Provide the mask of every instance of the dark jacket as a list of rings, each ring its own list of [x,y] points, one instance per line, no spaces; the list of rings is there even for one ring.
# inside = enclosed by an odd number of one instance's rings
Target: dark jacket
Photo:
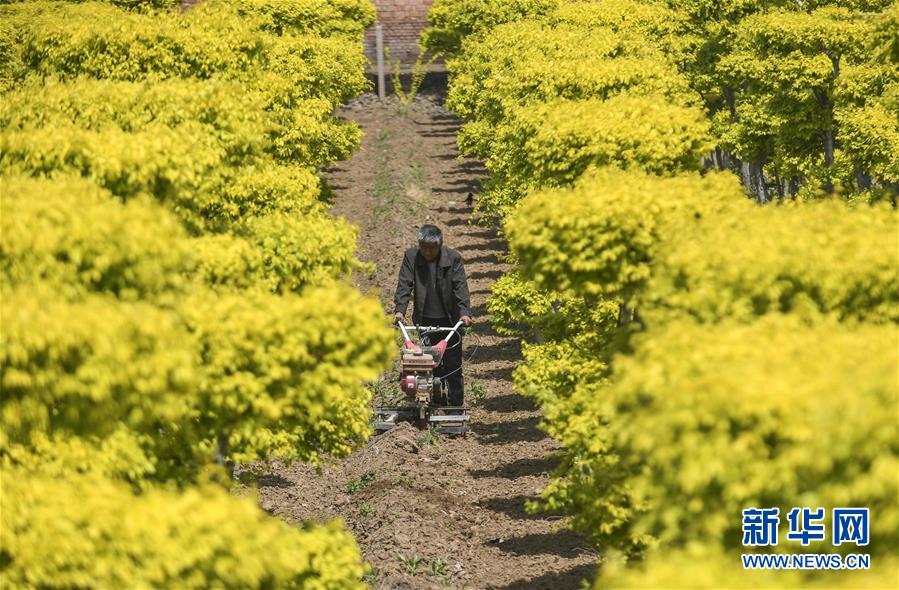
[[[436,279],[437,290],[441,297],[441,302],[447,316],[454,324],[463,315],[470,315],[470,299],[467,278],[464,268],[462,258],[458,251],[442,245],[437,262],[438,273]],[[417,324],[421,323],[427,289],[428,273],[428,264],[415,246],[406,250],[400,270],[394,299],[395,311],[405,314],[411,295],[414,295],[412,323]]]

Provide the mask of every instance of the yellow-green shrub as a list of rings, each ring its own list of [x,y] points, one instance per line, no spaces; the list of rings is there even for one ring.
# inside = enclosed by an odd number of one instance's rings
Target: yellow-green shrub
[[[525,192],[525,187],[567,186],[576,181],[589,166],[611,165],[665,175],[699,169],[701,158],[712,149],[707,118],[697,107],[673,105],[660,96],[637,96],[627,93],[604,100],[557,100],[513,110],[505,120],[494,128],[488,164],[492,176],[479,200],[481,210],[502,213],[512,208]]]
[[[150,298],[168,308],[146,306],[148,319],[163,313],[177,334],[187,335],[185,324],[197,330],[198,321],[183,304],[171,309],[188,288],[196,293],[191,303],[207,309],[229,304],[231,295],[202,290],[193,279],[231,291],[247,288],[275,318],[287,308],[308,307],[309,298],[283,300],[260,291],[299,291],[311,283],[323,283],[356,267],[354,229],[346,223],[327,218],[318,199],[319,183],[307,168],[278,166],[265,156],[267,134],[276,157],[314,164],[345,155],[359,139],[355,126],[348,135],[330,122],[331,101],[354,88],[353,76],[361,75],[361,54],[349,38],[284,37],[252,32],[253,18],[244,18],[232,32],[264,42],[272,58],[262,78],[223,56],[211,56],[227,76],[209,81],[169,79],[138,83],[83,78],[84,73],[127,80],[150,75],[129,51],[146,43],[150,35],[170,40],[154,49],[179,54],[157,64],[161,75],[206,75],[181,67],[193,58],[184,50],[189,44],[202,55],[203,27],[221,26],[240,18],[224,9],[202,8],[188,14],[120,13],[112,7],[91,3],[80,6],[38,2],[28,6],[5,7],[18,34],[57,49],[40,53],[57,76],[79,78],[42,84],[25,75],[0,112],[3,127],[3,171],[42,175],[74,172],[110,189],[125,205],[82,180],[13,180],[4,194],[4,285],[39,289],[48,305],[60,304],[59,328],[78,335],[69,325],[101,302],[126,314],[114,299],[91,297],[90,292],[108,293],[122,299]],[[236,435],[231,449],[248,456],[279,444],[285,456],[314,457],[320,452],[340,454],[360,439],[360,423],[367,422],[367,392],[357,383],[330,399],[333,421],[316,429],[317,410],[297,413],[300,430],[281,429],[280,416],[260,418],[261,442]],[[131,417],[149,421],[139,427],[158,435],[148,459],[158,477],[191,477],[211,456],[218,432],[197,427],[198,401],[187,399],[183,415],[169,416],[170,428],[161,428],[140,410]],[[72,449],[72,456],[88,454],[70,435],[84,436],[100,455],[108,433],[73,433],[49,426],[40,431],[41,445]],[[358,366],[348,360],[340,374],[373,373],[386,362],[378,343],[389,331],[371,324],[374,361],[360,353]],[[274,91],[326,67],[317,49],[348,56],[317,83],[281,94]],[[216,342],[202,345],[187,336],[182,347],[169,346],[190,356],[192,371],[211,370],[202,355],[221,355]],[[10,343],[11,350],[25,349],[18,371],[23,375],[38,370],[34,360],[47,352],[21,338]],[[203,419],[229,427],[254,414],[222,405]],[[170,207],[199,237],[191,238],[143,195],[151,195]],[[106,362],[92,356],[96,347],[87,340],[71,345],[88,365]],[[333,312],[351,323],[381,314],[364,302],[352,317]],[[232,346],[266,349],[264,332],[250,330],[247,341]],[[312,293],[328,299],[359,299],[335,286]],[[87,409],[61,404],[63,412],[107,412],[98,398]],[[85,31],[84,36],[53,36],[62,22]],[[231,322],[234,333],[247,333],[239,319],[264,324],[244,314]],[[64,376],[78,367],[51,363],[46,368]],[[121,16],[115,31],[97,17]],[[36,444],[16,451],[48,457]],[[207,229],[222,230],[230,227],[240,234],[205,235]],[[272,378],[263,366],[255,377],[259,385]],[[127,339],[132,332],[121,330],[104,341]],[[123,358],[139,352],[122,343]],[[89,47],[100,40],[107,57]],[[74,302],[54,301],[49,289]],[[90,62],[80,62],[78,51],[89,51]],[[281,86],[261,87],[281,75]],[[52,406],[36,402],[38,415]],[[55,54],[66,67],[52,66]],[[52,338],[40,346],[54,347]]]
[[[64,432],[48,433],[32,431],[27,443],[13,443],[3,446],[1,465],[14,468],[24,475],[64,479],[75,474],[84,474],[128,482],[135,490],[146,489],[152,480],[172,475],[172,473],[161,473],[156,453],[165,446],[158,444],[158,437],[165,435],[165,430],[149,433],[140,433],[123,424],[102,436],[96,435],[81,437],[71,436]],[[179,462],[191,461],[199,464],[207,459],[190,456],[191,450],[182,448],[177,458]]]
[[[363,74],[367,61],[360,49],[360,39],[354,39],[343,36],[323,37],[303,35],[279,37],[267,55],[267,67],[262,71],[253,70],[251,80],[253,87],[267,92],[271,103],[268,108],[291,107],[298,100],[310,98],[328,98],[334,107],[370,88],[371,84]]]
[[[532,341],[522,343],[522,355],[524,362],[518,365],[513,374],[515,389],[539,403],[543,416],[542,428],[551,435],[558,436],[558,430],[564,430],[565,413],[570,409],[563,403],[580,383],[595,384],[604,381],[608,374],[611,355],[628,330],[619,327],[619,305],[615,300],[585,298],[553,291],[541,291],[530,281],[521,276],[519,268],[505,274],[492,285],[488,306],[492,324],[502,333],[522,335]]]
[[[605,382],[609,372],[611,355],[627,336],[627,329],[619,326],[619,305],[615,300],[586,298],[566,293],[538,289],[534,283],[523,277],[518,267],[505,274],[492,285],[487,307],[494,327],[502,333],[520,335],[530,341],[522,341],[522,362],[514,369],[513,378],[515,389],[538,403],[543,416],[541,426],[548,434],[558,437],[565,427],[566,415],[572,408],[565,402],[581,383],[594,384]]]
[[[54,78],[31,78],[5,94],[0,109],[0,125],[6,132],[75,125],[84,130],[100,131],[111,128],[129,132],[140,132],[153,125],[162,125],[175,128],[187,123],[195,123],[228,149],[229,157],[237,158],[261,151],[263,138],[271,126],[271,116],[262,111],[262,98],[259,93],[247,92],[245,85],[233,80],[168,79],[152,83],[83,78],[65,81]]]
[[[899,41],[897,41],[897,32],[899,32],[899,6],[894,2],[887,2],[887,4],[876,20],[873,33],[871,40],[872,46],[879,49],[877,57],[884,62],[889,62],[893,64],[899,64]]]
[[[119,196],[126,197],[145,191],[164,201],[171,201],[190,225],[221,229],[248,215],[277,211],[307,211],[316,206],[318,181],[306,167],[324,165],[346,156],[358,145],[360,133],[355,125],[343,125],[331,117],[329,101],[318,99],[300,100],[291,107],[263,116],[264,98],[234,82],[183,80],[169,80],[155,84],[82,79],[72,83],[48,82],[44,87],[32,82],[11,94],[0,110],[4,154],[0,161],[6,170],[37,174],[52,174],[62,170],[95,178]],[[270,160],[267,153],[292,166],[282,166]],[[109,153],[109,146],[117,147],[117,153]]]
[[[123,302],[105,295],[89,294],[69,303],[59,297],[59,288],[47,283],[34,282],[5,292],[0,310],[4,326],[0,341],[0,382],[5,393],[0,416],[0,459],[30,471],[61,477],[70,472],[91,472],[127,480],[139,486],[142,480],[171,478],[190,482],[212,458],[207,440],[215,435],[195,428],[200,355],[199,345],[176,312],[144,302]]]
[[[489,307],[501,329],[534,336],[539,342],[523,345],[524,362],[515,371],[515,387],[541,404],[543,428],[566,446],[563,462],[543,496],[545,508],[568,510],[573,524],[608,556],[615,548],[632,557],[661,544],[647,571],[611,567],[596,587],[697,587],[802,585],[888,585],[895,576],[895,559],[873,576],[744,576],[734,549],[739,546],[742,508],[777,505],[784,515],[792,506],[870,506],[878,521],[871,548],[877,559],[894,552],[899,526],[896,476],[899,453],[896,420],[896,374],[897,253],[895,211],[827,204],[756,209],[731,175],[655,177],[697,168],[709,141],[678,142],[705,137],[707,124],[694,108],[700,99],[715,117],[711,129],[724,149],[716,160],[751,177],[754,192],[766,181],[771,194],[868,185],[870,190],[853,192],[856,201],[894,194],[895,66],[895,9],[871,20],[860,12],[882,10],[889,0],[858,1],[849,8],[822,8],[819,2],[767,12],[762,2],[571,2],[513,23],[465,27],[474,11],[463,2],[440,2],[437,17],[451,46],[462,50],[450,63],[449,106],[466,120],[458,141],[463,152],[483,158],[492,175],[478,206],[491,218],[503,220],[518,269],[498,282]],[[682,122],[678,113],[693,113],[690,122],[656,142],[652,132]],[[588,172],[595,163],[640,168],[645,172],[607,169]],[[822,146],[836,135],[832,162],[824,160]],[[708,557],[690,561],[683,548]]]
[[[279,457],[317,461],[347,453],[368,435],[370,391],[362,385],[387,366],[392,338],[376,302],[330,280],[355,268],[353,227],[326,217],[314,168],[346,155],[358,144],[359,130],[332,117],[337,103],[367,87],[359,41],[375,10],[363,1],[205,2],[185,12],[155,12],[165,1],[120,0],[130,11],[99,3],[32,2],[0,7],[0,128],[0,171],[3,175],[0,279],[3,328],[0,332],[0,464],[4,503],[0,525],[0,578],[18,588],[116,587],[359,588],[363,570],[357,546],[338,523],[297,531],[268,518],[250,501],[230,498],[222,487],[190,484],[220,478],[211,464]]]
[[[203,210],[214,203],[211,188],[215,186],[218,172],[225,163],[226,152],[195,123],[187,123],[174,129],[161,125],[148,126],[144,131],[129,133],[116,129],[89,131],[75,125],[51,127],[33,130],[0,133],[0,172],[7,174],[25,174],[35,176],[50,176],[63,173],[86,177],[120,197],[128,199],[143,193],[151,194],[177,214],[189,229],[197,231],[204,226]]]
[[[580,176],[589,165],[615,165],[622,168],[634,167],[650,173],[661,174],[699,169],[700,158],[712,149],[706,116],[697,107],[686,107],[669,103],[661,96],[638,96],[628,93],[611,97],[607,100],[554,101],[518,111],[499,130],[500,137],[493,151],[495,159],[502,159],[508,144],[503,142],[503,134],[507,125],[522,143],[520,159],[512,159],[507,174],[528,179],[540,186],[556,186],[570,184]]]
[[[524,199],[505,225],[511,249],[519,261],[523,274],[540,288],[629,299],[644,287],[650,276],[658,248],[665,246],[664,238],[698,224],[702,219],[723,214],[739,215],[753,206],[743,197],[736,178],[728,174],[710,174],[706,176],[655,177],[636,172],[626,172],[610,168],[598,170],[587,175],[573,188],[540,191]]]
[[[363,383],[377,377],[392,357],[394,342],[377,303],[345,285],[337,284],[304,290],[301,296],[246,292],[211,298],[200,293],[184,301],[181,311],[192,334],[200,341],[201,373],[196,409],[198,427],[208,442],[217,434],[227,436],[233,460],[242,462],[262,458],[270,454],[309,461],[320,461],[324,452],[337,456],[346,454],[369,435],[370,393]]]
[[[120,426],[142,433],[151,433],[164,421],[176,422],[186,414],[191,396],[198,385],[196,344],[176,314],[142,302],[121,302],[107,296],[91,295],[78,302],[70,303],[57,299],[51,287],[30,285],[26,289],[6,290],[3,297],[2,366],[0,372],[4,394],[1,416],[3,421],[1,445],[28,444],[35,435],[55,435],[104,438]]]
[[[2,469],[3,517],[0,521],[1,573],[6,583],[15,588],[235,588],[292,588],[308,590],[362,590],[363,563],[355,541],[338,523],[295,529],[264,514],[250,498],[234,498],[218,486],[207,485],[180,492],[155,488],[136,496],[126,487],[98,477],[72,476],[62,479],[29,476],[15,469]]]
[[[0,126],[9,131],[74,125],[91,130],[119,129],[129,132],[139,132],[159,124],[174,128],[190,123],[198,125],[226,150],[229,164],[247,164],[249,158],[266,153],[281,161],[310,166],[327,165],[348,155],[359,143],[360,131],[355,124],[344,124],[332,116],[333,102],[325,98],[298,98],[285,105],[275,107],[271,90],[257,88],[253,85],[230,80],[167,79],[149,85],[141,82],[83,79],[71,81],[29,79],[7,95],[0,109]]]
[[[302,287],[345,275],[362,264],[355,258],[357,228],[341,218],[336,220],[324,214],[300,216],[287,213],[274,213],[266,216],[249,218],[240,231],[256,245],[262,258],[263,280],[273,292],[299,291]]]
[[[323,213],[325,208],[324,202],[320,199],[322,191],[321,180],[317,177],[312,169],[299,167],[295,165],[262,164],[244,167],[235,171],[234,176],[224,179],[222,185],[215,189],[216,201],[205,206],[204,213],[208,224],[214,227],[231,227],[241,220],[256,216],[278,213],[288,213],[299,216]]]
[[[93,132],[56,127],[33,132],[19,133],[0,136],[0,146],[9,149],[0,159],[0,167],[8,175],[56,176],[60,173],[85,177],[126,201],[149,194],[176,214],[187,229],[194,233],[240,228],[244,219],[258,217],[306,216],[320,220],[316,228],[342,237],[346,232],[339,222],[330,221],[330,230],[318,197],[320,189],[317,179],[305,169],[266,165],[232,171],[234,176],[223,176],[221,152],[215,147],[198,143],[199,138],[187,129],[172,130],[164,128],[133,134],[116,131]],[[125,153],[112,154],[108,151],[111,146],[121,146]],[[305,235],[291,237],[296,243],[312,236]],[[67,143],[57,143],[61,135]],[[310,260],[308,264],[322,262]]]
[[[34,2],[0,8],[0,13],[9,24],[5,29],[11,58],[0,70],[13,86],[32,76],[54,76],[70,79],[80,76],[117,80],[184,78],[209,79],[217,75],[242,81],[277,98],[281,104],[289,104],[290,97],[325,98],[335,105],[369,87],[363,72],[365,59],[358,47],[359,34],[326,37],[310,34],[275,36],[263,30],[271,21],[261,13],[254,15],[223,2],[203,2],[185,13],[124,11],[108,4],[89,2],[78,4],[51,2]]]
[[[4,287],[49,284],[64,298],[77,298],[88,292],[110,293],[122,300],[149,299],[159,302],[170,302],[189,288],[194,280],[230,288],[261,288],[275,292],[299,291],[304,287],[347,274],[361,265],[354,256],[356,232],[346,221],[332,219],[316,208],[305,215],[280,213],[251,218],[239,227],[239,235],[225,234],[188,238],[175,218],[147,198],[139,197],[121,204],[107,192],[82,179],[66,178],[47,180],[7,177],[0,203],[5,214],[0,222],[1,283]]]
[[[230,2],[240,14],[263,17],[263,28],[276,34],[291,33],[306,33],[313,32],[320,35],[345,34],[361,37],[365,29],[374,24],[375,18],[375,6],[368,0],[238,0]]]
[[[849,106],[837,110],[836,117],[840,125],[840,139],[858,169],[867,171],[876,179],[882,182],[895,184],[899,183],[899,118],[896,114],[899,110],[899,79],[889,84],[879,93],[866,97],[864,106],[859,107]]]
[[[342,124],[332,117],[333,104],[328,99],[307,99],[297,104],[289,111],[285,111],[278,119],[278,127],[272,133],[272,153],[279,159],[314,166],[329,165],[335,161],[347,158],[360,144],[362,132],[355,124]]]
[[[539,318],[545,318],[554,312],[554,293],[542,292],[531,283],[522,278],[516,268],[504,274],[493,283],[490,288],[491,293],[487,303],[487,309],[489,313],[492,326],[501,334],[514,335],[519,334],[528,326],[534,326],[542,323]]]
[[[100,442],[122,425],[137,434],[159,477],[191,478],[213,454],[219,436],[227,437],[226,459],[253,460],[274,453],[286,458],[319,461],[322,454],[344,455],[369,434],[369,391],[362,383],[375,378],[389,360],[394,343],[375,303],[344,285],[306,289],[301,297],[250,292],[217,295],[201,291],[182,301],[177,313],[142,303],[126,303],[94,294],[77,303],[58,302],[47,289],[18,290],[4,295],[2,348],[3,422],[2,449],[19,444],[19,455],[49,439],[79,437]]]
[[[102,0],[123,8],[136,9],[144,9],[148,7],[157,8],[174,8],[181,5],[181,0]]]
[[[579,464],[567,471],[568,481],[556,480],[557,500],[573,508],[575,525],[601,543],[615,541],[608,532],[624,530],[635,539],[649,534],[665,548],[695,542],[711,547],[736,548],[741,545],[741,509],[754,506],[779,507],[784,515],[794,506],[862,506],[871,508],[871,553],[888,554],[899,530],[896,472],[899,467],[899,431],[893,413],[883,411],[897,404],[897,357],[895,326],[846,326],[829,320],[806,326],[796,317],[771,315],[745,325],[733,322],[711,325],[674,321],[641,337],[632,356],[615,358],[613,384],[602,389],[581,388],[579,411],[561,438]],[[625,500],[617,514],[607,508],[610,485]]]
[[[832,314],[842,320],[852,319],[879,322],[899,322],[899,217],[891,207],[850,206],[839,200],[751,208],[740,215],[705,219],[691,228],[681,227],[676,240],[669,240],[658,252],[650,287],[640,301],[641,315],[651,326],[669,320],[671,316],[687,316],[703,322],[715,322],[728,319],[747,320],[774,311],[796,314]]]
[[[617,33],[608,29],[588,29],[565,23],[552,27],[538,21],[525,21],[496,27],[487,36],[468,47],[462,56],[452,62],[452,85],[449,90],[447,106],[468,120],[485,121],[493,125],[502,121],[513,107],[559,99],[606,98],[628,90],[641,95],[650,94],[661,95],[675,102],[692,103],[697,99],[688,89],[685,81],[659,51],[645,39],[632,33]]]
[[[689,33],[683,12],[675,9],[672,2],[664,2],[633,0],[602,0],[602,2],[589,2],[577,1],[560,3],[554,11],[546,15],[545,20],[550,23],[567,23],[586,28],[604,28],[616,31],[637,33],[644,36],[680,66],[692,56],[697,39]]]
[[[123,204],[92,183],[79,179],[38,180],[5,176],[0,201],[0,283],[7,293],[13,287],[25,288],[42,283],[50,285],[57,295],[66,298],[76,298],[90,291],[102,291],[123,299],[154,299],[185,290],[197,263],[191,252],[192,246],[177,219],[150,199],[138,198]]]
[[[263,271],[262,253],[255,243],[248,239],[228,234],[209,234],[193,239],[192,245],[198,260],[198,270],[197,275],[200,281],[214,288],[227,290],[259,289],[270,290],[270,284],[262,281]]]
[[[529,187],[573,182],[589,163],[635,165],[648,169],[697,168],[700,153],[708,149],[707,128],[701,113],[690,106],[699,102],[673,64],[637,27],[582,26],[576,18],[553,20],[527,20],[500,25],[467,44],[464,52],[450,63],[452,80],[446,104],[466,120],[457,140],[463,153],[483,158],[492,175],[478,206],[489,218],[503,218]],[[654,161],[667,147],[676,151],[659,162]],[[669,132],[660,134],[654,128],[663,124]]]
[[[3,6],[2,15],[14,24],[18,59],[5,65],[17,80],[33,74],[58,75],[68,78],[82,75],[121,80],[144,79],[147,75],[208,78],[218,72],[242,72],[265,64],[262,60],[268,41],[266,35],[258,30],[259,21],[238,15],[220,6],[198,6],[182,15],[174,11],[151,13],[122,10],[109,4],[98,2],[72,3],[35,2]],[[228,35],[220,35],[222,30],[228,30]]]
[[[430,51],[453,55],[459,52],[464,38],[485,32],[498,25],[547,14],[559,4],[559,0],[436,0],[431,6],[428,12],[429,28],[422,32],[421,45]]]
[[[717,50],[704,55],[706,61],[717,60],[711,79],[716,87],[708,91],[721,147],[740,159],[754,164],[756,191],[762,195],[769,190],[760,185],[764,172],[778,195],[803,196],[833,192],[837,187],[845,194],[853,194],[874,187],[887,188],[895,199],[895,187],[882,187],[894,182],[895,170],[883,170],[891,155],[891,144],[899,126],[894,117],[882,116],[878,107],[885,87],[899,79],[897,68],[885,59],[890,50],[875,25],[889,23],[889,18],[872,18],[872,14],[890,4],[889,0],[857,2],[816,2],[807,6],[787,4],[773,10],[761,10],[761,5],[725,24],[711,14],[702,16],[711,35],[730,34],[712,46]],[[845,116],[867,104],[873,107],[868,116],[877,117],[882,129],[860,129],[861,119]],[[871,80],[868,91],[860,96],[850,88],[858,75]],[[843,119],[853,128],[843,140]]]
[[[571,301],[560,307],[554,331],[545,341],[522,344],[522,356],[525,362],[519,365],[513,373],[515,389],[539,403],[543,416],[542,428],[551,436],[558,437],[566,430],[566,423],[574,408],[569,399],[581,385],[597,386],[608,380],[612,354],[617,351],[621,338],[628,332],[618,326],[619,305],[615,301],[604,300],[592,305]]]

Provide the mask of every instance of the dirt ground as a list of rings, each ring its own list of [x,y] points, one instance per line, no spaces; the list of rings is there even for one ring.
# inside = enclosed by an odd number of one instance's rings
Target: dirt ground
[[[324,174],[335,192],[331,210],[361,227],[359,257],[376,265],[373,274],[354,277],[360,288],[380,297],[388,310],[403,250],[415,244],[417,226],[431,221],[444,229],[445,242],[462,253],[469,279],[475,324],[464,341],[466,401],[472,408],[472,433],[466,436],[439,435],[436,439],[406,424],[370,439],[364,448],[318,473],[308,466],[273,464],[259,482],[260,503],[265,510],[290,522],[302,520],[324,521],[341,516],[356,538],[373,570],[366,579],[373,588],[414,588],[567,589],[593,577],[597,555],[580,537],[564,529],[561,516],[526,514],[524,507],[548,482],[558,444],[538,430],[539,413],[532,403],[511,389],[511,372],[520,358],[518,339],[499,336],[491,328],[485,311],[490,284],[503,273],[505,245],[493,229],[469,223],[473,212],[464,200],[470,191],[477,195],[485,170],[478,161],[459,159],[455,141],[460,122],[443,108],[440,79],[420,94],[412,106],[403,109],[395,99],[382,103],[369,93],[352,102],[340,113],[345,119],[357,121],[366,134],[360,151]]]

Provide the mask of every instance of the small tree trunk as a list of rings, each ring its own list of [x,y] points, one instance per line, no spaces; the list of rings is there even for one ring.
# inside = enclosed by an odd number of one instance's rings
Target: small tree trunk
[[[727,156],[724,152],[720,147],[721,146],[716,146],[714,152],[716,166],[720,170],[726,169],[728,164],[727,160]]]
[[[871,177],[858,168],[856,166],[855,171],[856,180],[859,190],[864,190],[872,188],[872,182]]]
[[[619,311],[617,324],[619,327],[629,324],[632,318],[631,310],[629,308],[627,302],[622,302],[619,307]]]
[[[824,147],[825,149],[824,154],[825,166],[829,168],[833,165],[834,157],[834,132],[832,127],[824,130]]]
[[[227,459],[230,451],[228,441],[228,435],[224,433],[219,433],[216,442],[216,463],[225,468],[229,480],[233,478],[234,463]]]
[[[770,196],[768,190],[767,184],[764,177],[763,166],[760,162],[752,162],[746,165],[745,169],[748,180],[747,185],[759,204],[764,204],[770,201]]]
[[[757,174],[759,186],[759,193],[761,197],[760,203],[768,203],[771,199],[766,178],[765,177],[764,171],[762,163],[757,163]]]
[[[740,172],[741,180],[744,186],[749,190],[751,194],[754,194],[752,183],[752,176],[751,167],[748,162],[740,162]]]
[[[726,85],[723,90],[724,97],[730,113],[732,117],[736,118],[735,99],[735,93],[734,89]]]
[[[823,131],[824,157],[825,167],[830,170],[834,160],[834,147],[833,110],[832,102],[826,90],[816,89],[814,93],[824,114],[826,122],[826,126]],[[827,193],[832,194],[834,189],[829,173],[825,186]]]

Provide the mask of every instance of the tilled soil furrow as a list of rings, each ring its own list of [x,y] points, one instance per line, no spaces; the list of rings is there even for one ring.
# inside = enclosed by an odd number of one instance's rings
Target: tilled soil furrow
[[[596,555],[580,537],[562,528],[561,516],[526,513],[525,502],[538,496],[557,461],[552,454],[560,446],[537,428],[541,416],[533,403],[513,391],[510,376],[520,360],[519,340],[496,334],[488,323],[486,307],[490,286],[509,266],[503,262],[504,244],[494,229],[468,223],[473,211],[465,202],[468,191],[476,193],[486,172],[478,161],[459,159],[455,141],[460,122],[446,111],[438,95],[420,98],[404,111],[393,100],[384,105],[368,94],[346,107],[341,116],[358,122],[366,134],[360,151],[325,174],[335,193],[331,211],[361,227],[359,258],[375,264],[375,272],[354,277],[359,287],[380,297],[388,311],[403,250],[413,244],[418,225],[432,221],[444,230],[446,244],[459,249],[465,259],[476,324],[465,340],[467,402],[472,405],[472,433],[463,437],[440,436],[435,443],[407,424],[371,438],[362,450],[317,472],[308,466],[271,464],[271,473],[258,481],[262,508],[289,521],[343,519],[355,535],[373,571],[367,579],[374,588],[453,588],[553,589],[578,588],[581,579],[592,577]],[[483,398],[473,400],[471,386],[483,390]]]

